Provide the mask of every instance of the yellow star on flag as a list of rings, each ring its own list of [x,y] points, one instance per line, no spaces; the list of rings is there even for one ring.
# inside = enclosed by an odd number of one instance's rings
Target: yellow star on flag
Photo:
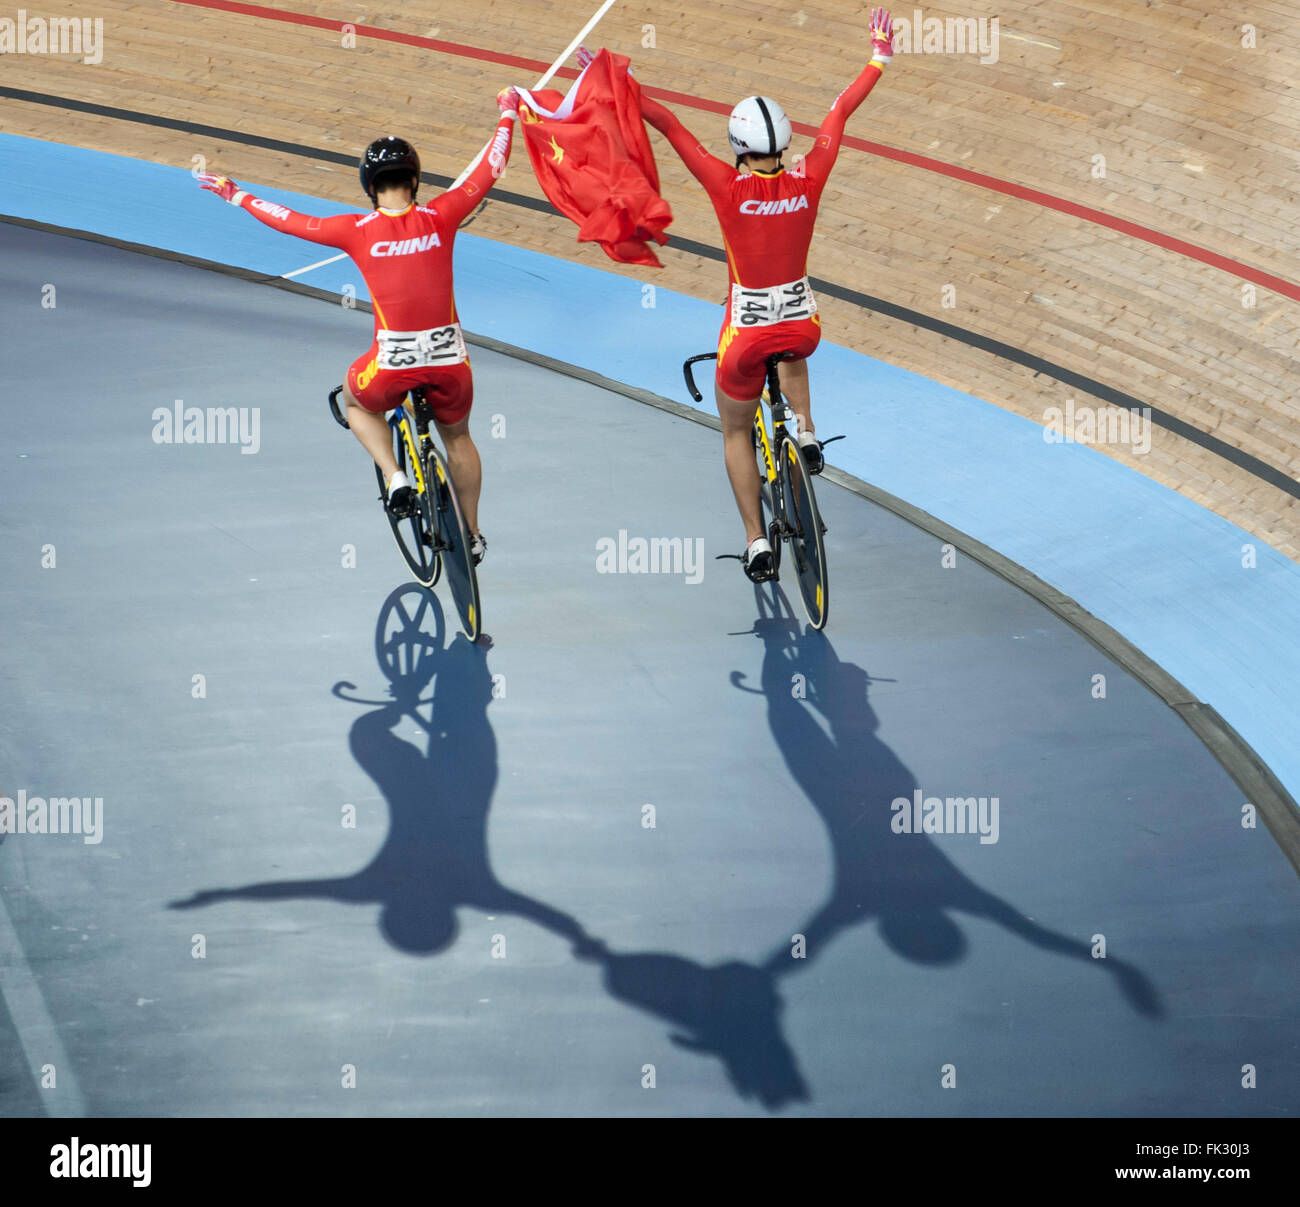
[[[562,163],[564,156],[564,152],[553,135],[550,140],[550,145],[553,151],[553,159],[556,164]]]

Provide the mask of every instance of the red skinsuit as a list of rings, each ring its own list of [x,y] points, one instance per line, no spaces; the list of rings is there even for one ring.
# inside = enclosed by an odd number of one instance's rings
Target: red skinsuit
[[[440,328],[457,321],[453,289],[452,250],[458,226],[481,201],[503,170],[510,152],[513,120],[503,116],[497,127],[490,150],[463,184],[442,194],[429,203],[414,203],[399,212],[381,210],[322,218],[298,213],[284,207],[246,194],[240,201],[243,208],[267,225],[307,240],[345,251],[359,267],[372,300],[376,328],[407,332]],[[348,369],[347,382],[352,394],[366,409],[382,413],[400,405],[409,389],[422,384],[439,423],[453,424],[467,416],[472,402],[472,378],[468,361],[455,365],[394,370],[378,369],[376,342]]]
[[[644,118],[667,137],[687,167],[707,191],[720,223],[728,257],[729,283],[756,289],[791,283],[806,277],[808,253],[820,199],[839,151],[846,122],[880,78],[883,70],[873,62],[837,99],[820,127],[814,146],[795,171],[746,174],[708,152],[668,109],[641,93]],[[733,327],[729,300],[720,336],[717,382],[727,396],[739,400],[758,399],[766,382],[765,359],[774,352],[790,352],[799,360],[813,353],[820,339],[820,317],[751,328]]]

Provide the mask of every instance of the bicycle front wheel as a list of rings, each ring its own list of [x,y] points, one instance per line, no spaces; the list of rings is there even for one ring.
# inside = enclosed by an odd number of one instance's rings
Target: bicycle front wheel
[[[412,462],[408,453],[407,440],[410,434],[409,421],[403,419],[400,424],[392,427],[395,455],[399,469],[404,472],[417,492],[417,506],[412,516],[402,519],[395,518],[388,509],[388,495],[383,473],[376,464],[375,470],[380,490],[380,496],[397,546],[416,581],[427,588],[435,585],[441,573],[441,561],[436,546],[431,502],[426,480],[412,470]]]
[[[809,473],[796,443],[791,440],[783,443],[781,449],[781,474],[793,558],[804,608],[810,624],[815,630],[823,630],[828,618],[828,583],[822,524]]]
[[[470,540],[451,477],[444,459],[436,448],[431,448],[427,457],[425,479],[431,499],[437,547],[446,566],[448,581],[464,633],[470,641],[475,641],[481,632],[481,604],[475,564],[470,549]]]

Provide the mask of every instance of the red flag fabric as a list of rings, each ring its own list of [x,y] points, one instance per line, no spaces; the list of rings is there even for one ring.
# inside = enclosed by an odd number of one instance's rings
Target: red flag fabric
[[[565,95],[550,89],[533,92],[521,88],[520,126],[538,183],[554,207],[579,225],[578,241],[595,241],[617,262],[662,266],[648,243],[667,244],[665,229],[673,219],[671,209],[661,196],[658,172],[640,111],[640,86],[629,74],[630,59],[602,49]]]

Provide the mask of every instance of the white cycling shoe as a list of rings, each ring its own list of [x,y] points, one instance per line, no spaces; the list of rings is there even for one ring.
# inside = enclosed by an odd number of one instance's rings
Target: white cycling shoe
[[[396,518],[407,518],[415,513],[415,493],[409,480],[403,471],[398,468],[387,482],[387,506],[390,514]]]
[[[759,583],[769,581],[775,577],[775,561],[771,545],[766,536],[760,536],[750,543],[742,560],[742,565],[746,574],[752,582]]]
[[[798,443],[808,469],[810,473],[817,474],[821,472],[824,466],[824,459],[822,451],[822,445],[814,433],[800,429],[798,436]]]

